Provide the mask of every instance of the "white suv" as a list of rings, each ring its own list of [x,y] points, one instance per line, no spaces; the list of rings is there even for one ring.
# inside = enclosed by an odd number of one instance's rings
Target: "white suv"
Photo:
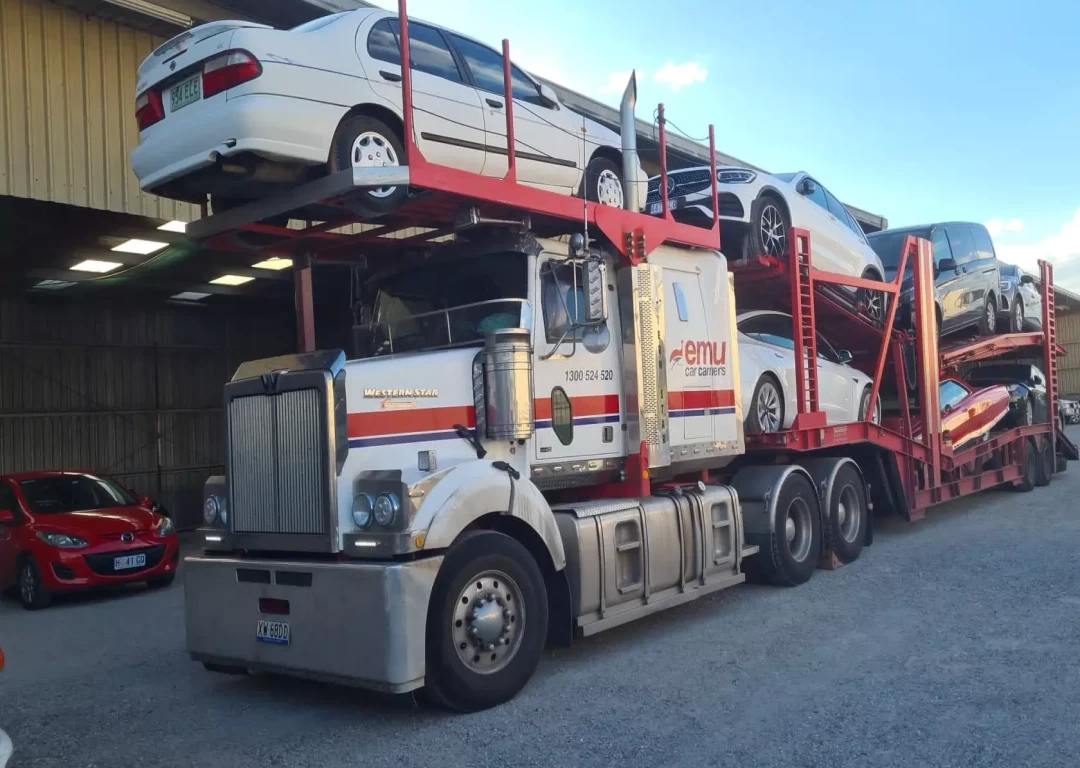
[[[770,175],[743,168],[722,167],[717,170],[719,212],[722,249],[729,258],[742,259],[765,255],[785,260],[789,252],[789,235],[792,225],[810,231],[814,267],[824,271],[882,281],[884,273],[881,260],[870,246],[859,224],[843,205],[819,183],[804,172]],[[673,215],[679,221],[707,226],[712,224],[711,178],[708,166],[669,171],[667,184],[669,204]],[[871,319],[880,321],[884,317],[882,296],[875,292],[860,291],[858,301]],[[655,215],[661,213],[660,176],[649,180],[646,211]]]

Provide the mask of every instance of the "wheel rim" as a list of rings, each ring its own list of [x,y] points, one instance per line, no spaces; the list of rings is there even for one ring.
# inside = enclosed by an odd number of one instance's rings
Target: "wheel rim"
[[[782,215],[778,208],[771,204],[767,204],[762,211],[759,225],[761,241],[765,255],[779,258],[786,255],[786,231]]]
[[[478,674],[493,674],[505,668],[517,653],[524,635],[526,620],[525,609],[520,590],[514,580],[503,572],[490,570],[480,573],[467,582],[457,599],[451,626],[451,633],[458,656],[465,667]]]
[[[785,520],[785,538],[789,553],[796,562],[803,562],[809,554],[811,543],[811,513],[808,505],[801,497],[797,497],[789,504]]]
[[[992,302],[988,301],[986,305],[986,321],[987,327],[990,333],[994,332],[996,328],[996,311]]]
[[[841,536],[847,543],[854,543],[858,534],[861,515],[861,505],[856,490],[850,485],[846,485],[841,491],[837,514]]]
[[[376,132],[369,131],[360,134],[354,141],[350,153],[352,167],[395,167],[400,165],[397,154],[393,146],[387,138]],[[396,187],[380,187],[367,190],[368,194],[373,197],[383,199],[395,193]]]
[[[764,382],[760,389],[755,407],[759,426],[763,432],[768,433],[779,431],[780,427],[780,396],[771,382]]]
[[[615,207],[623,208],[624,200],[622,186],[621,182],[616,173],[609,169],[605,169],[600,172],[597,179],[596,190],[597,201],[604,205]]]
[[[1015,330],[1019,332],[1023,330],[1024,316],[1023,305],[1018,302],[1015,305]]]
[[[872,320],[880,323],[884,317],[884,306],[883,295],[879,292],[866,289],[860,289],[862,293],[860,302],[867,317]]]
[[[21,572],[20,587],[21,597],[24,603],[29,604],[34,604],[36,597],[36,587],[33,567],[29,564],[25,564]]]

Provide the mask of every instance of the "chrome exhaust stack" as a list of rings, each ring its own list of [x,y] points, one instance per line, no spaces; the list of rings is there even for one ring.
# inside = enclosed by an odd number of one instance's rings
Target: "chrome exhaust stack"
[[[622,182],[624,202],[624,208],[634,211],[639,211],[637,185],[638,151],[637,145],[635,113],[637,95],[636,78],[636,71],[633,71],[623,96],[620,108],[620,126],[622,157]]]

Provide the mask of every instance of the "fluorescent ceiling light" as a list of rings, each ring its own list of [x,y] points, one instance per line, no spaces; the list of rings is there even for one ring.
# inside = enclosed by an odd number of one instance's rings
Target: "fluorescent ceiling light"
[[[245,284],[254,280],[252,277],[227,274],[210,281],[210,284],[230,286],[237,286]]]
[[[155,19],[186,28],[192,26],[192,19],[187,15],[145,0],[106,0],[109,4],[148,16]]]
[[[178,233],[182,234],[186,232],[186,222],[174,220],[166,223],[158,227],[157,229],[163,231]]]
[[[124,265],[121,263],[88,259],[71,267],[72,270],[77,271],[100,273],[108,273]]]
[[[60,290],[71,286],[75,284],[75,282],[51,279],[42,279],[32,287],[36,289],[53,290]]]
[[[130,239],[110,250],[117,252],[130,253],[142,255],[148,255],[163,248],[167,247],[168,243],[136,239]]]
[[[253,264],[254,268],[278,271],[289,268],[293,265],[293,260],[288,258],[278,257],[272,257],[263,261]]]
[[[209,293],[189,291],[185,291],[174,295],[171,298],[175,300],[192,302],[201,300],[211,295]]]

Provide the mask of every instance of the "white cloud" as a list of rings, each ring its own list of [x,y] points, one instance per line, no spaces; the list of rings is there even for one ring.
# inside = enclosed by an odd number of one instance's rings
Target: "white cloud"
[[[1042,259],[1052,262],[1055,266],[1056,274],[1055,278],[1060,285],[1074,291],[1080,290],[1080,207],[1074,213],[1071,219],[1063,224],[1060,230],[1036,242],[1019,244],[995,243],[995,247],[998,257],[1004,262],[1016,264],[1033,273],[1038,273],[1038,261]],[[1019,219],[1012,219],[1004,224],[1020,223],[1020,228],[1003,227],[1002,231],[1020,231],[1022,224]],[[991,222],[987,222],[988,230]]]
[[[992,237],[997,237],[1002,234],[1007,232],[1018,233],[1023,230],[1024,223],[1022,219],[1018,218],[1005,219],[995,218],[984,223]]]
[[[669,61],[653,74],[653,82],[669,87],[673,92],[677,93],[684,88],[696,83],[705,82],[708,72],[706,68],[694,61],[677,64]]]
[[[624,70],[610,73],[607,83],[597,89],[597,93],[609,95],[623,93],[632,74],[634,74],[635,70]]]

